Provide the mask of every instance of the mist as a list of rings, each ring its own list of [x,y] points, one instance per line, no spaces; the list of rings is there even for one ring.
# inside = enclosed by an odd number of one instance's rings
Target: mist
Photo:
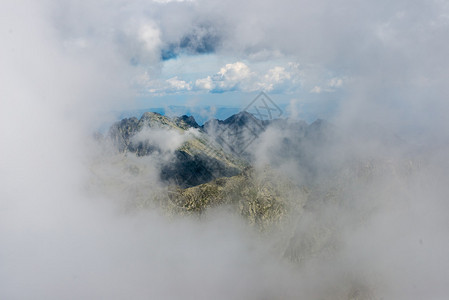
[[[0,7],[1,32],[0,63],[0,298],[5,299],[231,299],[446,299],[449,292],[448,186],[448,99],[449,7],[445,1],[378,1],[370,4],[353,1],[133,1],[23,1],[3,1]],[[280,178],[286,178],[304,191],[288,198],[295,207],[285,225],[265,233],[225,207],[213,207],[200,217],[185,214],[169,215],[155,200],[170,187],[158,177],[162,162],[173,159],[173,150],[191,136],[160,130],[141,131],[134,139],[157,144],[161,151],[146,157],[117,153],[106,143],[100,144],[92,137],[100,126],[113,120],[112,112],[134,105],[136,79],[144,72],[157,79],[167,56],[202,55],[206,53],[234,57],[236,61],[256,62],[284,56],[324,72],[345,75],[344,100],[336,99],[338,108],[329,120],[329,136],[317,136],[317,143],[300,144],[296,129],[269,127],[248,149],[253,158],[256,177],[269,166]],[[319,94],[329,102],[334,97],[330,92]],[[306,149],[302,161],[294,149]],[[291,148],[282,147],[284,140],[291,140]],[[304,77],[298,85],[307,85]]]

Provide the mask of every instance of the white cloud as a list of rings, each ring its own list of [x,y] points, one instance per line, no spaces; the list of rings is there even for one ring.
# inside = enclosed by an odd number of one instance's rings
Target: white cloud
[[[160,30],[153,24],[149,23],[141,26],[139,30],[139,35],[138,35],[140,40],[144,45],[145,48],[149,51],[153,51],[159,47],[161,43],[160,34]]]
[[[143,94],[149,93],[156,94],[162,94],[183,92],[187,92],[192,90],[192,83],[182,80],[175,76],[166,80],[156,79],[158,78],[152,79],[148,73],[149,72],[145,72],[134,79],[135,84],[137,85]]]
[[[198,90],[221,92],[236,90],[247,92],[262,90],[269,91],[278,90],[287,91],[297,89],[299,88],[299,78],[301,74],[297,64],[289,63],[284,66],[274,66],[267,70],[262,69],[254,72],[248,65],[242,62],[235,62],[237,63],[227,64],[221,68],[219,72],[214,75],[210,75],[204,78],[197,79],[195,82],[195,88]]]
[[[133,142],[146,142],[152,145],[158,145],[158,146],[162,152],[168,152],[172,153],[188,139],[188,136],[175,130],[166,129],[160,128],[144,128],[133,137]]]
[[[237,60],[237,62],[225,64],[217,73],[190,80],[186,80],[177,75],[165,80],[158,79],[150,80],[148,73],[141,76],[136,79],[136,83],[142,86],[151,93],[159,95],[173,93],[199,93],[203,92],[220,93],[233,91],[250,92],[264,91],[268,92],[285,93],[294,93],[303,90],[312,93],[333,92],[344,87],[344,83],[348,80],[348,77],[342,76],[330,76],[325,70],[311,66],[306,67],[302,67],[297,63],[291,62],[265,63],[245,63]],[[184,70],[189,69],[186,66]]]
[[[214,84],[210,76],[205,77],[207,78],[197,79],[195,82],[195,87],[201,90],[205,90],[209,91],[213,89],[214,88]]]
[[[319,94],[323,92],[331,93],[336,91],[339,89],[343,88],[345,83],[349,81],[349,77],[333,77],[325,81],[324,79],[318,78],[317,80],[310,82],[316,84],[309,91],[309,93]]]
[[[238,61],[234,63],[229,63],[220,68],[217,73],[194,79],[190,81],[175,76],[165,80],[157,79],[151,80],[147,72],[137,77],[135,81],[138,85],[142,86],[151,93],[156,93],[161,94],[179,92],[208,92],[217,93],[233,91],[251,92],[264,90],[265,91],[288,92],[298,91],[301,87],[301,80],[305,75],[304,70],[300,70],[298,63],[286,62],[275,65],[268,63],[261,64],[255,63],[252,68],[246,63]],[[335,78],[331,83],[336,86],[341,83]]]
[[[180,91],[190,91],[191,89],[191,85],[185,81],[183,80],[179,80],[177,76],[174,77],[167,80],[166,81],[173,90]]]
[[[291,74],[290,73],[285,71],[285,68],[281,67],[278,66],[271,69],[260,79],[263,80],[257,83],[261,88],[262,90],[269,91],[273,90],[275,85],[278,84],[282,83],[286,80],[290,79],[291,78]]]
[[[260,77],[257,84],[262,90],[269,91],[288,92],[293,91],[297,91],[301,87],[300,83],[301,79],[304,75],[304,72],[299,69],[299,64],[290,62],[284,66],[276,66],[268,70],[264,75]]]
[[[310,91],[310,93],[316,93],[318,94],[322,92],[322,88],[318,86],[314,86]]]
[[[286,71],[284,67],[278,67],[280,66],[270,69],[268,72],[264,77],[267,81],[276,82],[281,82],[287,79],[289,79],[291,78],[291,74],[290,73]]]
[[[248,66],[242,62],[235,62],[237,63],[227,64],[222,68],[220,70],[217,75],[218,75],[222,78],[228,81],[234,82],[244,80],[252,75],[252,74]]]
[[[153,2],[164,4],[175,2],[179,2],[177,3],[184,2],[194,2],[197,0],[153,0]]]
[[[235,90],[244,88],[246,86],[251,83],[252,79],[255,75],[250,69],[247,65],[242,62],[236,62],[231,64],[227,64],[223,67],[220,70],[216,75],[212,76],[212,79],[214,83],[214,90],[220,92]]]
[[[335,78],[330,79],[328,82],[328,86],[331,87],[341,87],[343,84],[343,78],[333,77]]]

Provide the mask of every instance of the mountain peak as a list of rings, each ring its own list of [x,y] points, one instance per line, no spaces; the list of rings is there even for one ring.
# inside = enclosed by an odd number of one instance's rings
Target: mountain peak
[[[176,128],[177,126],[171,119],[156,112],[145,112],[140,119],[139,122],[141,126],[145,126],[159,128]]]
[[[252,114],[247,112],[248,111],[242,111],[229,117],[222,122],[225,124],[232,124],[237,122],[240,124],[238,125],[243,125],[242,123],[252,122],[256,122],[258,121]]]
[[[175,121],[176,125],[185,130],[189,129],[190,128],[200,128],[200,127],[193,116],[182,115],[181,117],[175,117],[174,119],[174,123]]]
[[[140,119],[141,120],[148,120],[159,119],[168,118],[156,112],[146,112],[144,113],[143,113]]]

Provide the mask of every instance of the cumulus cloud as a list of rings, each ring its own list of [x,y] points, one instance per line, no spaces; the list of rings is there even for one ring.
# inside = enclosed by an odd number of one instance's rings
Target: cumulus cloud
[[[220,70],[217,74],[208,77],[204,79],[199,79],[198,83],[198,87],[206,87],[210,85],[212,87],[211,91],[215,92],[219,92],[236,90],[240,89],[240,86],[247,86],[255,74],[251,72],[248,66],[242,62],[235,62],[237,63],[227,64],[223,67]]]
[[[200,79],[197,79],[195,82],[195,87],[199,89],[204,90],[210,91],[213,90],[215,85],[214,84],[211,77],[209,75],[208,77]]]
[[[316,85],[308,92],[318,94],[324,92],[330,93],[343,88],[344,84],[350,82],[350,78],[343,76],[341,77],[332,77],[331,79],[325,80],[324,79],[320,80],[322,82],[315,82],[313,83],[317,83],[322,85]]]
[[[135,77],[135,84],[144,96],[148,93],[158,95],[162,95],[166,94],[177,93],[188,92],[192,90],[192,84],[183,80],[179,80],[177,76],[164,80],[158,79],[150,79],[150,75],[146,72],[142,74]]]
[[[174,77],[169,79],[168,78],[167,82],[173,89],[178,90],[183,90],[187,91],[191,90],[191,88],[190,84],[183,80],[179,80],[177,76]]]
[[[269,91],[286,92],[298,90],[300,87],[301,74],[303,77],[304,73],[299,70],[299,64],[289,63],[287,67],[276,66],[268,70],[268,72],[255,84],[262,90]]]
[[[178,76],[165,80],[151,80],[146,72],[137,79],[138,84],[145,87],[145,89],[151,93],[156,93],[161,94],[179,92],[201,92],[220,93],[233,91],[250,92],[259,91],[263,90],[269,92],[289,92],[298,91],[301,87],[301,76],[304,76],[305,72],[299,68],[299,65],[294,63],[287,63],[283,66],[265,67],[258,70],[252,70],[248,64],[238,61],[238,62],[227,64],[221,68],[217,73],[200,78],[188,82],[178,78]],[[337,86],[332,80],[332,87],[339,87],[341,84]]]

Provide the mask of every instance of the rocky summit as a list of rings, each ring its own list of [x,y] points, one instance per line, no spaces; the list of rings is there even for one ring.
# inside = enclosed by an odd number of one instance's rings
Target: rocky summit
[[[139,157],[149,156],[155,153],[159,154],[170,153],[170,160],[162,163],[160,174],[160,179],[184,188],[206,183],[221,177],[230,177],[241,174],[243,170],[251,165],[254,158],[249,147],[262,136],[269,127],[283,131],[288,131],[289,135],[281,141],[283,157],[295,154],[296,158],[300,156],[307,158],[307,153],[311,152],[311,145],[328,137],[330,125],[324,121],[318,121],[310,125],[302,121],[293,121],[282,119],[267,121],[258,119],[248,112],[241,112],[223,120],[211,119],[202,126],[198,125],[193,116],[168,117],[157,113],[147,112],[138,119],[134,117],[124,119],[112,125],[107,135],[109,139],[120,153],[132,153]],[[161,142],[153,137],[156,132],[169,144],[169,149],[161,147]],[[177,135],[181,141],[170,141],[168,136]],[[307,159],[299,159],[303,164]]]
[[[170,153],[170,161],[164,162],[161,167],[160,178],[164,181],[170,182],[182,187],[189,187],[208,182],[216,178],[233,176],[241,173],[244,168],[248,166],[248,162],[231,152],[227,151],[210,135],[198,125],[192,116],[185,116],[170,118],[157,113],[145,112],[140,119],[134,118],[124,119],[112,125],[108,132],[108,136],[118,151],[125,153],[129,152],[141,157],[156,153],[163,154],[170,151],[161,147],[159,142],[155,141],[141,133],[158,131],[164,136],[176,135],[182,139]]]
[[[169,117],[146,111],[139,120],[134,117],[121,120],[112,125],[107,134],[107,140],[111,142],[115,150],[122,155],[123,172],[130,172],[131,183],[114,183],[126,189],[131,185],[136,185],[137,203],[148,203],[150,195],[172,213],[183,214],[201,214],[214,206],[227,206],[264,230],[287,219],[288,212],[300,212],[304,206],[311,210],[323,201],[338,203],[346,201],[344,197],[352,187],[351,181],[362,183],[374,175],[376,171],[390,168],[395,171],[389,175],[401,172],[408,174],[411,168],[402,166],[390,166],[388,161],[376,161],[368,157],[359,157],[351,144],[351,137],[340,135],[337,128],[325,120],[317,120],[311,124],[298,120],[281,119],[262,121],[247,112],[238,113],[224,120],[213,119],[200,126],[192,116]],[[150,171],[145,171],[145,158],[157,161],[158,180],[165,182],[168,192],[155,195],[152,187],[144,193]],[[392,137],[387,135],[386,143],[392,143]]]

